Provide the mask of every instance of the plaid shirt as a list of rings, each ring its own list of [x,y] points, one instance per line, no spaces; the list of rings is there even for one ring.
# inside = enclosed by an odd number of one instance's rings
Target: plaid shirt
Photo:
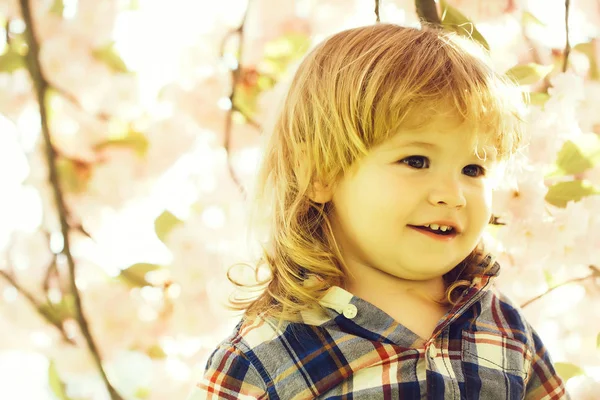
[[[498,274],[499,267],[496,263],[488,273],[474,280],[458,302],[437,326],[431,338],[426,341],[395,321],[382,310],[338,287],[331,287],[321,301],[328,314],[304,313],[304,323],[286,323],[277,332],[275,320],[259,319],[251,323],[242,319],[231,336],[219,345],[210,357],[203,377],[187,400],[222,399],[407,399],[568,399],[563,383],[553,367],[550,357],[539,337],[518,309],[492,287],[492,278]]]

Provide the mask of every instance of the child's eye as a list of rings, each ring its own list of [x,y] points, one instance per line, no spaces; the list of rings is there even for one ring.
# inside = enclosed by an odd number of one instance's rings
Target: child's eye
[[[410,156],[400,160],[400,163],[404,163],[412,168],[419,169],[429,168],[429,161],[427,157],[421,156]]]
[[[485,168],[481,166],[472,164],[468,165],[463,168],[463,173],[468,176],[475,177],[485,176],[486,172]]]

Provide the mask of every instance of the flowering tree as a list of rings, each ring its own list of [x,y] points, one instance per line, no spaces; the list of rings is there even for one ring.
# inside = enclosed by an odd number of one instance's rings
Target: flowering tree
[[[595,2],[490,1],[458,0],[453,1],[279,0],[200,2],[144,0],[0,0],[0,21],[4,27],[0,61],[0,186],[0,305],[0,398],[67,399],[155,399],[183,398],[204,366],[208,354],[237,321],[221,307],[229,291],[224,272],[231,263],[251,257],[252,249],[245,241],[245,199],[260,152],[263,131],[280,99],[285,75],[313,43],[341,29],[382,21],[417,27],[422,19],[471,37],[490,49],[493,60],[529,93],[529,145],[507,172],[509,179],[495,194],[495,217],[487,232],[503,265],[498,285],[520,305],[551,351],[559,371],[576,399],[592,398],[600,387],[599,337],[600,327],[600,158],[599,69],[598,65],[600,13]]]

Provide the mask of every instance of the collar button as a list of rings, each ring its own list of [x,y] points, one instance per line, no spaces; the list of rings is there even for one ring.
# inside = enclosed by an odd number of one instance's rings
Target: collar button
[[[357,314],[357,308],[356,306],[352,304],[349,304],[344,307],[343,312],[344,317],[350,319],[354,318]]]
[[[428,354],[431,359],[435,358],[437,355],[437,350],[434,344],[433,343],[429,346],[428,350]]]

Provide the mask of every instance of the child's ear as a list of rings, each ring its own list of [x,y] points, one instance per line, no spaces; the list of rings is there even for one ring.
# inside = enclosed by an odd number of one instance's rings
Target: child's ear
[[[309,192],[309,197],[312,201],[316,203],[323,204],[328,202],[332,200],[333,195],[333,191],[331,187],[323,184],[319,182],[314,182]]]
[[[306,159],[304,151],[299,150],[299,154],[297,157],[297,161],[293,170],[297,181],[300,192],[306,190],[307,195],[310,200],[316,203],[323,204],[328,202],[332,199],[333,193],[331,185],[325,185],[317,181],[313,183],[313,176],[310,169],[308,160]]]

